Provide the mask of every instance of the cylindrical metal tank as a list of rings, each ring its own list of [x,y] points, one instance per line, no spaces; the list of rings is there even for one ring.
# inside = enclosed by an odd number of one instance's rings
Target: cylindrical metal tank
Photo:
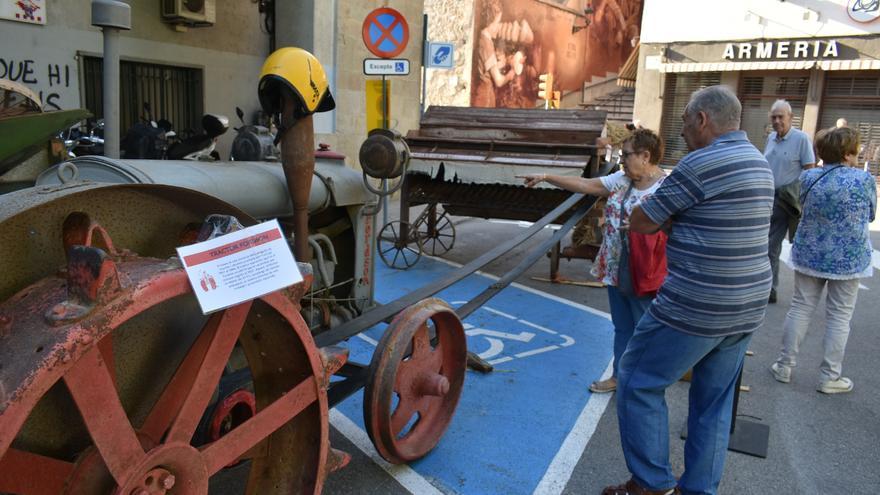
[[[239,208],[256,218],[270,218],[291,216],[293,211],[281,163],[235,161],[231,162],[176,161],[170,160],[136,160],[112,159],[100,156],[81,156],[48,169],[37,178],[36,186],[59,184],[75,180],[114,183],[135,183],[172,185],[202,192],[218,198]],[[325,167],[344,168],[344,164],[323,163],[319,158],[319,170],[313,175],[308,206],[310,212],[316,212],[330,205],[332,193],[320,176],[320,169]]]

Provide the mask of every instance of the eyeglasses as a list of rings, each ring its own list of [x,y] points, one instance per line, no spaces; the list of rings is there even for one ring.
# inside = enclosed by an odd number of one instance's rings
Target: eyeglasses
[[[622,150],[620,155],[623,160],[624,158],[624,160],[629,157],[627,156],[633,155],[639,153],[638,151],[624,151]]]

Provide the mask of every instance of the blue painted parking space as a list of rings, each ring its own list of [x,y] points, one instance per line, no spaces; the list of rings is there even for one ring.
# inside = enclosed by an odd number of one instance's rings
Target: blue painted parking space
[[[588,384],[604,375],[611,360],[613,329],[610,321],[603,313],[522,287],[510,286],[465,320],[469,349],[495,365],[495,371],[488,374],[468,371],[462,396],[455,417],[437,448],[409,467],[443,493],[480,494],[523,494],[564,483],[576,461],[584,447],[565,450],[562,445],[578,445],[569,439],[577,436],[584,446],[609,398],[590,395]],[[455,268],[437,260],[424,258],[407,271],[398,271],[376,264],[377,302],[388,302],[449,274]],[[462,304],[494,282],[489,276],[474,274],[437,295],[455,306]],[[352,360],[368,363],[385,325],[379,325],[349,340]],[[335,408],[363,430],[362,397],[360,393]]]

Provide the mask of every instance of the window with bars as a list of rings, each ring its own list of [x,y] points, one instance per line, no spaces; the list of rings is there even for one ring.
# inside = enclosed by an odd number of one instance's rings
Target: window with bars
[[[200,129],[203,110],[203,77],[201,69],[127,61],[120,61],[120,130],[122,135],[133,125],[144,118],[144,103],[150,103],[153,120],[166,119],[172,123],[175,131],[179,134],[185,136]],[[85,56],[83,60],[84,98],[86,108],[98,118],[103,118],[102,85],[102,58]]]
[[[859,158],[860,163],[867,164],[867,168],[873,175],[880,175],[880,71],[861,71],[857,73],[839,73],[829,72],[826,76],[822,106],[820,110],[819,128],[826,128],[834,126],[838,118],[845,118],[848,125],[860,132],[862,148]]]
[[[660,132],[665,144],[665,151],[661,164],[665,166],[672,166],[678,163],[688,152],[686,144],[681,136],[682,124],[681,117],[693,92],[708,86],[720,84],[721,72],[705,72],[703,73],[689,73],[667,74],[663,106],[663,113]]]
[[[743,107],[741,122],[741,129],[745,131],[753,145],[763,152],[767,137],[772,130],[769,119],[769,112],[772,105],[776,100],[781,99],[788,101],[792,108],[792,126],[801,129],[804,114],[809,86],[809,73],[768,74],[742,74],[738,95]]]

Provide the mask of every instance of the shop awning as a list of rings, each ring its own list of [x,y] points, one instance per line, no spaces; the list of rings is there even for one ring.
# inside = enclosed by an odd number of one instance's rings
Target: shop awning
[[[640,45],[638,42],[620,69],[617,81],[617,85],[622,87],[635,88],[638,66]]]
[[[880,60],[799,60],[795,61],[764,61],[730,62],[692,63],[661,63],[659,69],[661,73],[700,72],[731,71],[783,70],[803,70],[815,68],[828,71],[839,70],[880,70]]]

